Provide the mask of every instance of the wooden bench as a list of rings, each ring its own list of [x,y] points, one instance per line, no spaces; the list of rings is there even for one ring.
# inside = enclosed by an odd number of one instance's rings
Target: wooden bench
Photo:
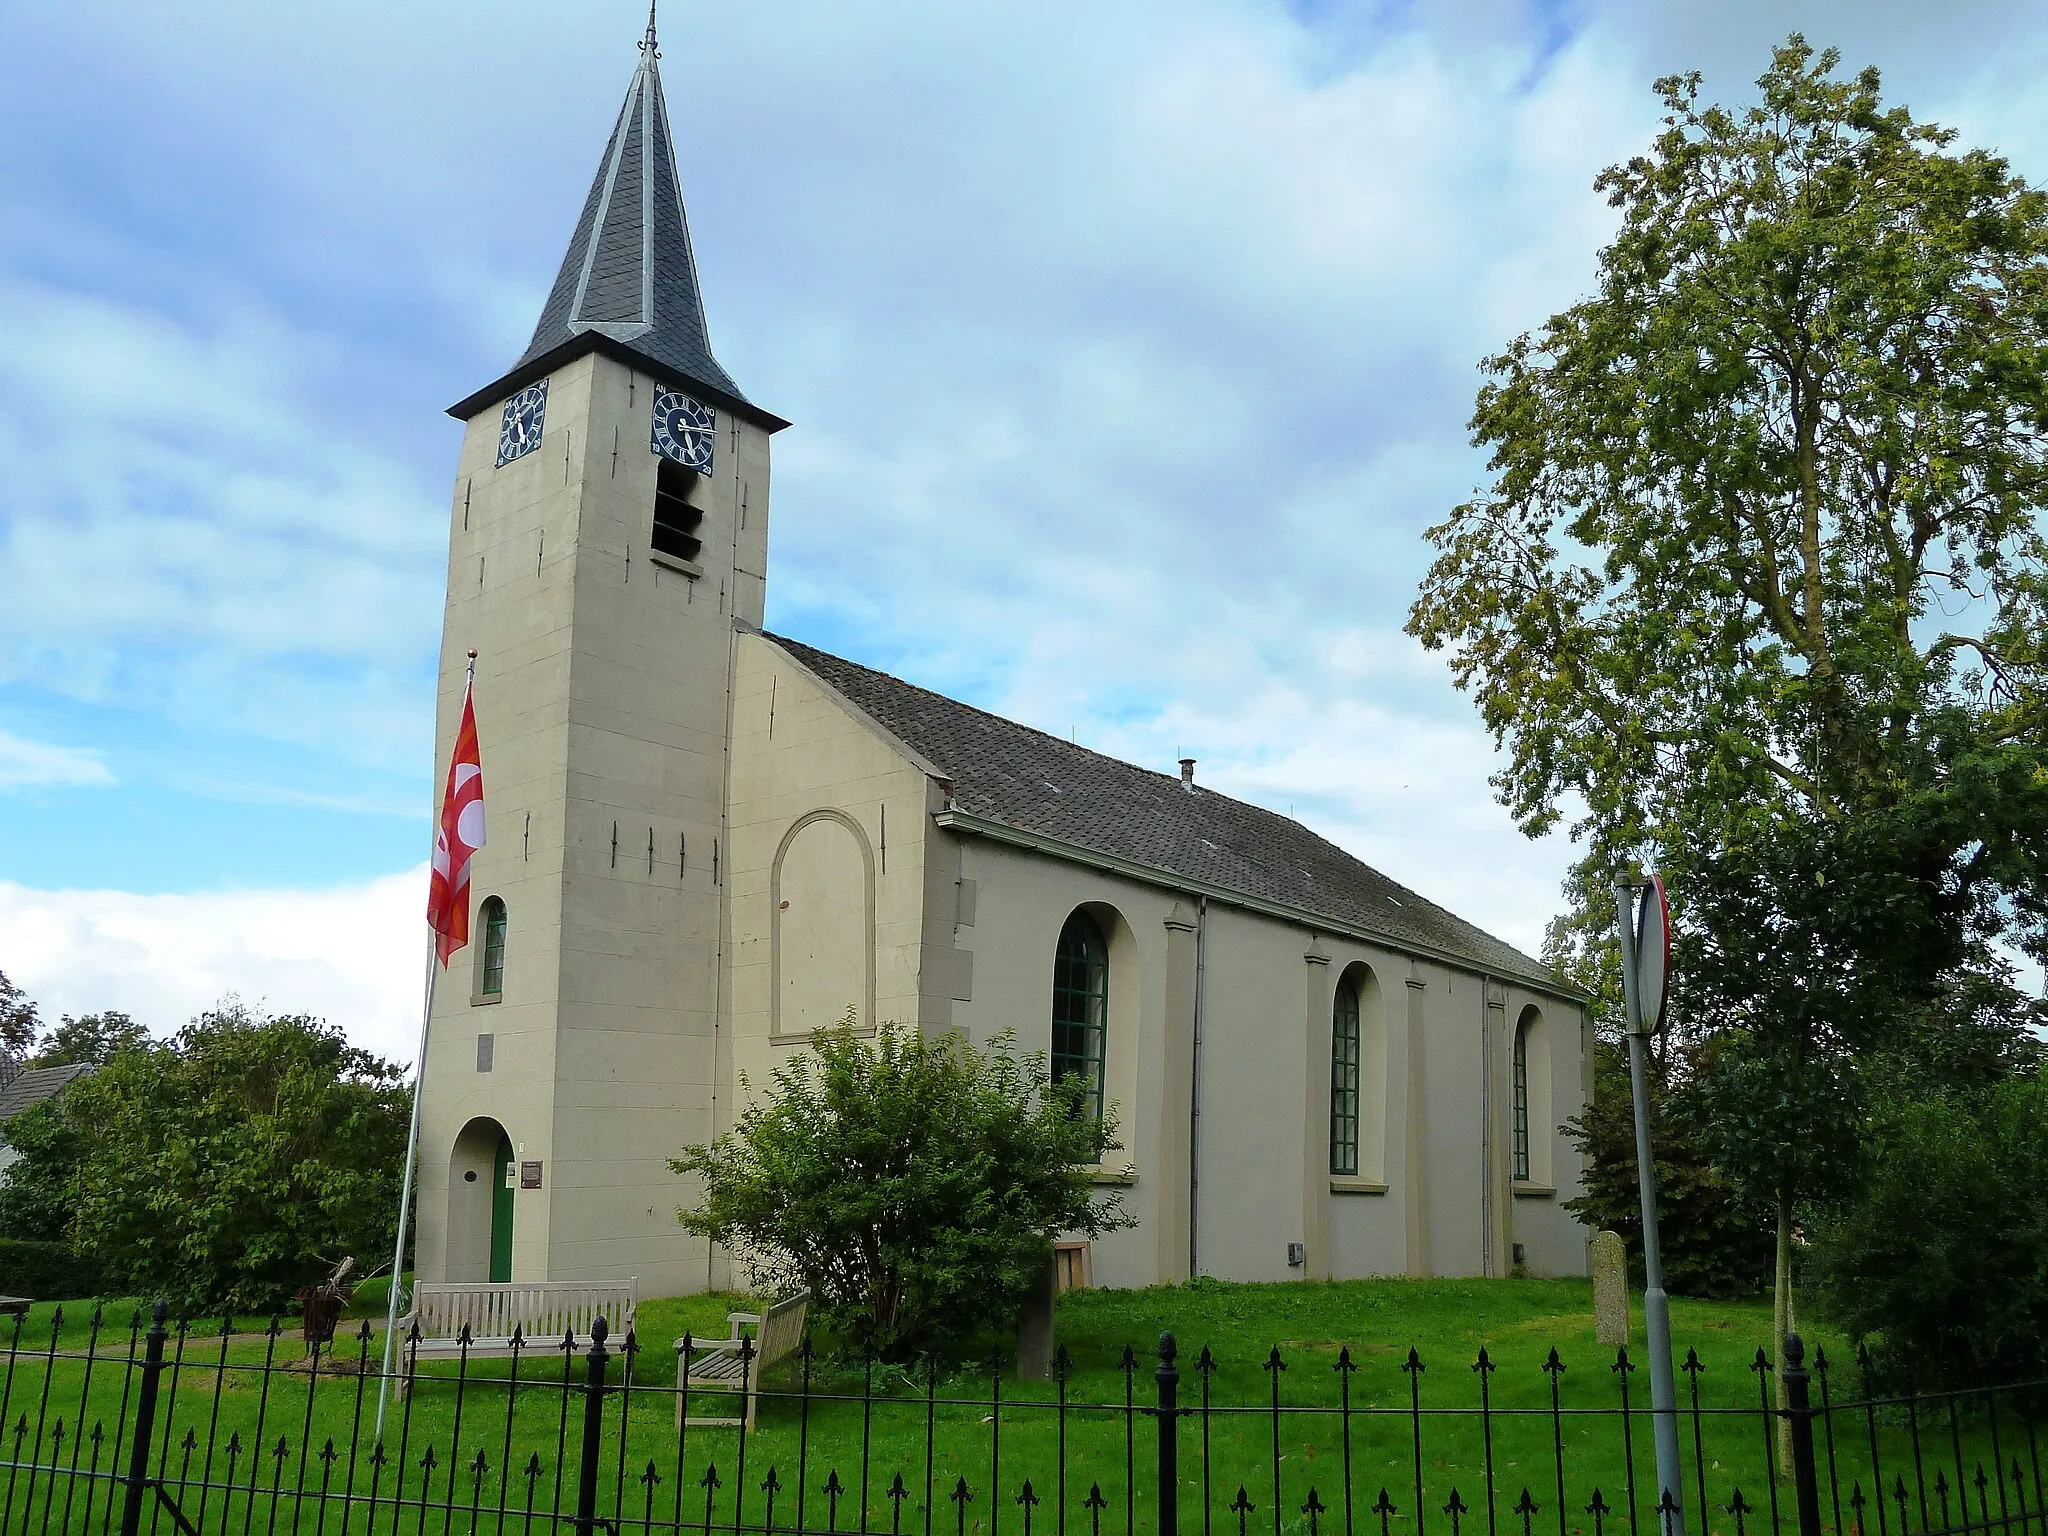
[[[409,1389],[412,1366],[432,1359],[507,1357],[517,1353],[522,1357],[560,1353],[562,1338],[572,1334],[580,1346],[587,1347],[595,1319],[606,1318],[614,1351],[633,1327],[637,1303],[637,1280],[619,1282],[422,1283],[414,1288],[411,1311],[399,1321],[401,1362],[398,1389],[401,1401]],[[416,1344],[409,1338],[415,1326],[420,1334]]]
[[[755,1423],[761,1376],[797,1351],[803,1340],[810,1295],[807,1290],[772,1304],[763,1314],[729,1313],[730,1337],[722,1340],[677,1339],[678,1371],[676,1418],[678,1431],[685,1425],[738,1427],[741,1417],[686,1417],[688,1395],[696,1390],[744,1394],[743,1422],[750,1431]],[[743,1354],[747,1324],[754,1328],[753,1349]]]

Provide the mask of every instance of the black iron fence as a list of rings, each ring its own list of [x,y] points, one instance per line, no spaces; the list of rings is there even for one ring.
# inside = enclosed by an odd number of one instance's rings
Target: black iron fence
[[[1845,1536],[2048,1536],[2036,1427],[2042,1383],[1897,1397],[1873,1392],[1865,1360],[1840,1373],[1790,1335],[1776,1363],[1760,1349],[1741,1371],[1688,1354],[1680,1369],[1681,1487],[1658,1485],[1644,1381],[1625,1348],[1612,1361],[1480,1350],[1471,1362],[1425,1361],[1415,1349],[1274,1346],[1263,1359],[1184,1358],[1169,1333],[1152,1349],[1075,1360],[1060,1352],[1047,1382],[1020,1382],[997,1361],[977,1371],[833,1364],[804,1349],[758,1384],[751,1424],[738,1396],[692,1383],[672,1345],[594,1334],[432,1363],[407,1355],[381,1435],[376,1426],[380,1363],[368,1323],[342,1345],[304,1350],[274,1320],[262,1331],[168,1322],[160,1305],[152,1321],[54,1318],[32,1337],[17,1317],[0,1384],[0,1531],[10,1536],[257,1536],[525,1536],[562,1531],[595,1536],[1264,1536]]]

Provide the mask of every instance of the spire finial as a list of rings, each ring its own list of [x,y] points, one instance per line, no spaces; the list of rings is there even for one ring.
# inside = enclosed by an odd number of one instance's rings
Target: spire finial
[[[657,0],[650,0],[649,18],[645,35],[639,46],[640,51],[657,59],[660,55],[657,42],[656,23],[656,10]]]

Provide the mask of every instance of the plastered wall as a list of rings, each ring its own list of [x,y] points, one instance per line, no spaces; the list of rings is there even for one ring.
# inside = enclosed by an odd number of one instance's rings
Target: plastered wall
[[[1517,1242],[1532,1273],[1585,1273],[1584,1231],[1559,1205],[1578,1189],[1578,1160],[1554,1128],[1578,1108],[1585,1081],[1577,1006],[1488,982],[1480,976],[1213,901],[1207,904],[1138,880],[973,836],[958,839],[958,868],[975,889],[976,920],[959,942],[974,946],[975,996],[953,1015],[977,1042],[1009,1027],[1036,1050],[1048,1042],[1051,962],[1060,929],[1077,906],[1114,917],[1107,1096],[1117,1104],[1133,1178],[1123,1196],[1142,1226],[1096,1243],[1095,1276],[1102,1285],[1142,1285],[1187,1274],[1191,1205],[1194,1259],[1201,1272],[1244,1281],[1392,1274],[1508,1274]],[[1361,1173],[1339,1178],[1329,1172],[1329,1039],[1334,988],[1346,975],[1370,979],[1364,1053]],[[1550,1087],[1547,1117],[1532,1110],[1532,1132],[1544,1138],[1551,1184],[1511,1189],[1507,1114],[1512,1043],[1506,1027],[1531,1005],[1545,1012]],[[1197,964],[1201,970],[1200,1083],[1175,1072],[1194,1051],[1193,991]],[[1305,1245],[1305,1263],[1289,1266],[1289,1243]]]
[[[650,377],[593,353],[552,375],[540,448],[502,468],[495,463],[500,411],[492,407],[468,423],[457,479],[436,762],[445,764],[460,704],[464,651],[478,648],[476,699],[491,839],[473,869],[474,900],[500,894],[508,908],[507,967],[501,1002],[473,1001],[468,977],[437,992],[423,1116],[420,1273],[431,1280],[447,1272],[450,1162],[461,1127],[484,1115],[504,1125],[520,1160],[542,1163],[542,1187],[518,1191],[514,1220],[514,1279],[638,1279],[645,1295],[699,1289],[714,1278],[706,1248],[676,1227],[677,1182],[666,1160],[710,1135],[731,1062],[721,1037],[726,747],[735,620],[759,620],[766,541],[767,441],[763,431],[722,412],[713,472],[692,494],[704,509],[702,555],[691,573],[655,561],[648,548],[657,461],[649,449]],[[477,1071],[475,1036],[497,1036],[491,1072]]]
[[[857,1004],[863,1026],[881,1021],[943,1025],[951,997],[928,997],[922,989],[926,974],[948,971],[948,956],[926,957],[927,947],[950,952],[952,885],[943,881],[928,921],[927,848],[935,789],[928,773],[772,642],[749,633],[738,638],[733,726],[734,742],[731,818],[732,1003],[736,1066],[759,1086],[802,1044],[814,1022],[835,1022],[848,1000]],[[846,968],[835,976],[827,967],[836,959]]]

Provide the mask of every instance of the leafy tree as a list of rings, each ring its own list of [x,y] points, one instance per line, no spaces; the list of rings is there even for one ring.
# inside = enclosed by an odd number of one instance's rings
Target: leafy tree
[[[0,1047],[18,1060],[28,1055],[33,1047],[39,1026],[38,1008],[4,973],[0,971]]]
[[[1598,925],[1613,873],[1645,845],[1681,874],[1682,1026],[1727,1034],[1701,1066],[1723,1074],[1710,1108],[1721,1158],[1745,1189],[1775,1198],[1781,1232],[1841,1144],[1863,1069],[1881,1042],[1936,1012],[1998,938],[2048,954],[2048,427],[2048,201],[1994,155],[1955,149],[1953,133],[1882,105],[1874,70],[1847,80],[1796,36],[1776,52],[1752,109],[1703,106],[1697,73],[1658,81],[1668,117],[1650,151],[1600,176],[1622,226],[1600,258],[1598,291],[1487,361],[1472,428],[1491,453],[1492,486],[1430,532],[1438,551],[1408,626],[1430,649],[1444,648],[1508,759],[1495,785],[1526,831],[1542,832],[1579,805],[1581,932]],[[1789,1283],[1781,1254],[1780,1317],[1789,1316]]]
[[[2036,1381],[2048,1374],[2048,1203],[2039,1194],[2048,1184],[2048,1082],[2022,1076],[1976,1093],[1953,1091],[1891,1102],[1875,1123],[1872,1174],[1853,1200],[1818,1223],[1812,1268],[1830,1316],[1871,1348],[1877,1368],[1894,1390],[1979,1386],[1987,1382]]]
[[[1712,1298],[1751,1296],[1770,1282],[1770,1210],[1738,1189],[1713,1161],[1714,1144],[1700,1120],[1694,1054],[1664,1033],[1652,1037],[1647,1076],[1651,1133],[1661,1213],[1660,1231],[1665,1285],[1673,1294]],[[1596,1035],[1594,1092],[1585,1112],[1562,1127],[1585,1159],[1581,1194],[1565,1204],[1588,1227],[1614,1231],[1624,1239],[1637,1284],[1643,1281],[1642,1235],[1632,1090],[1623,1027],[1619,948],[1613,916],[1598,904],[1612,904],[1612,894],[1576,890],[1570,908],[1549,924],[1543,952],[1546,963],[1585,992]]]
[[[1664,1284],[1674,1295],[1713,1298],[1753,1296],[1770,1284],[1773,1240],[1770,1204],[1750,1199],[1713,1163],[1713,1144],[1698,1121],[1696,1099],[1662,1061],[1653,1061],[1649,1075],[1653,1150],[1660,1203]],[[1632,1096],[1625,1048],[1604,1039],[1596,1047],[1595,1094],[1585,1113],[1567,1122],[1563,1130],[1587,1158],[1583,1192],[1564,1206],[1590,1227],[1615,1231],[1626,1242],[1637,1283],[1642,1283],[1642,1237]]]
[[[230,999],[167,1042],[122,1050],[48,1106],[76,1138],[77,1162],[68,1180],[72,1245],[98,1260],[115,1287],[168,1297],[184,1305],[259,1310],[277,1307],[301,1285],[321,1277],[340,1253],[379,1254],[392,1246],[410,1104],[401,1069],[347,1043],[339,1031],[313,1018],[267,1016]]]
[[[109,1010],[76,1018],[65,1014],[53,1029],[39,1041],[31,1064],[40,1067],[75,1064],[103,1065],[119,1051],[143,1046],[150,1039],[147,1030],[123,1012]]]
[[[59,1100],[47,1100],[12,1117],[5,1125],[6,1142],[19,1156],[0,1179],[0,1237],[22,1240],[69,1243],[73,1212],[73,1183],[87,1143],[87,1135],[65,1111]]]
[[[1018,1057],[1008,1035],[979,1052],[957,1034],[932,1036],[886,1024],[871,1042],[858,1037],[850,1020],[813,1038],[811,1052],[776,1070],[771,1092],[749,1104],[734,1128],[711,1144],[689,1147],[671,1167],[703,1179],[701,1204],[677,1213],[684,1228],[735,1250],[757,1283],[775,1289],[809,1288],[815,1309],[843,1344],[895,1360],[957,1339],[1021,1300],[1054,1235],[1066,1230],[1093,1236],[1129,1225],[1116,1192],[1098,1192],[1086,1171],[1114,1144],[1115,1119],[1089,1114],[1078,1079],[1051,1084],[1043,1054]]]

